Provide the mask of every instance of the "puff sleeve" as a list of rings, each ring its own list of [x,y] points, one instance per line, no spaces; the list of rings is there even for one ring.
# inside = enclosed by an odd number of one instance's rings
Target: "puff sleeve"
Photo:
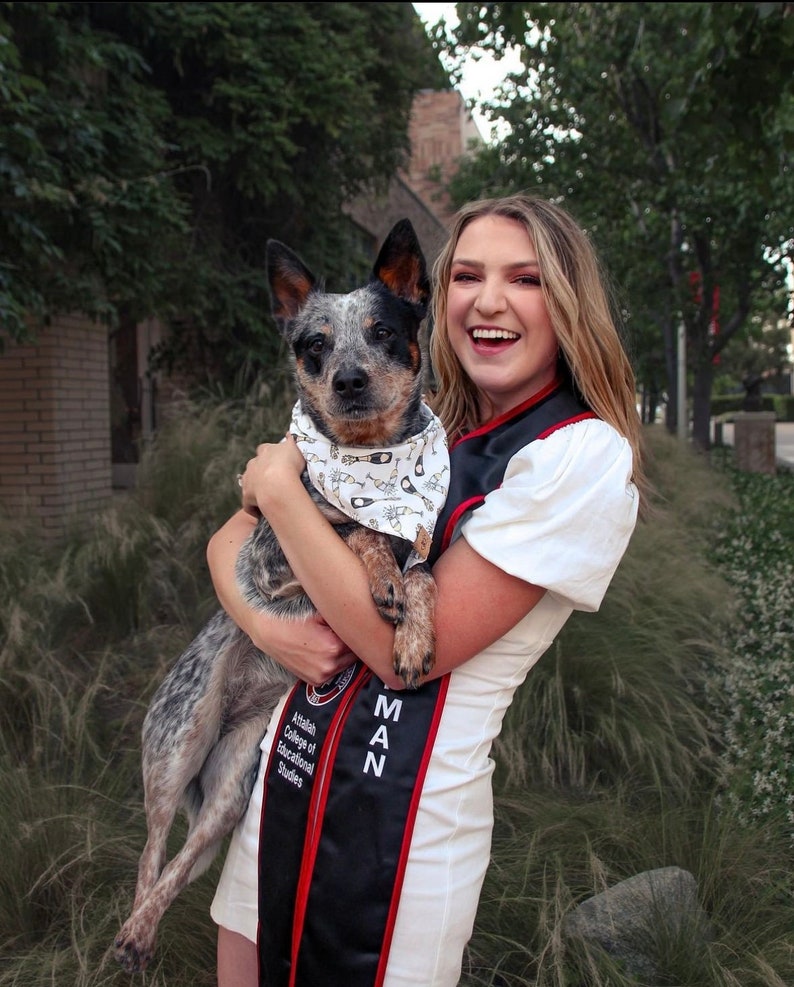
[[[461,534],[476,552],[505,571],[565,599],[574,609],[597,611],[636,525],[639,497],[631,480],[632,456],[630,444],[612,427],[601,420],[589,420],[565,426],[547,437],[528,444],[510,459],[502,485],[487,495],[485,501],[462,522]]]

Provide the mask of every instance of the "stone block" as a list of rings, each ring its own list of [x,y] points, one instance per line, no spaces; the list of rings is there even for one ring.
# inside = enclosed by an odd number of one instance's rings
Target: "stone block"
[[[671,866],[637,874],[584,901],[565,917],[562,929],[567,936],[581,938],[599,946],[619,962],[627,971],[645,984],[658,982],[660,974],[657,964],[657,955],[664,942],[681,936],[692,943],[698,940],[704,942],[711,936],[710,924],[698,901],[696,881],[692,874],[678,867]]]
[[[738,412],[734,420],[734,444],[737,467],[743,471],[776,474],[775,415],[771,412]]]

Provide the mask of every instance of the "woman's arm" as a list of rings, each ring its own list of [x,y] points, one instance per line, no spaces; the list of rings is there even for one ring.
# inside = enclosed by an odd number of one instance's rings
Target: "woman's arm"
[[[371,598],[367,576],[362,564],[318,510],[299,478],[304,460],[291,437],[283,443],[259,446],[256,457],[250,461],[243,478],[243,504],[249,512],[261,511],[268,519],[299,582],[332,629],[390,688],[403,688],[403,682],[392,672],[393,626],[383,620]],[[513,627],[541,598],[545,590],[509,575],[481,557],[461,538],[443,554],[433,569],[438,591],[436,614],[436,662],[429,679],[445,673],[474,656]]]
[[[222,606],[239,627],[245,631],[259,648],[274,658],[304,681],[318,686],[354,662],[355,656],[319,615],[303,620],[291,620],[275,617],[254,609],[243,598],[238,585],[235,572],[236,559],[243,544],[257,522],[252,515],[241,510],[230,518],[211,538],[207,550],[207,558],[216,593]]]

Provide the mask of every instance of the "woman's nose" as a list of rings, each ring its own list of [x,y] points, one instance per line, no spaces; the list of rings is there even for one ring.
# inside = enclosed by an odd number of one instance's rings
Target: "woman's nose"
[[[476,310],[484,315],[496,313],[504,310],[506,306],[506,300],[503,288],[498,282],[487,280],[482,281],[474,303]]]

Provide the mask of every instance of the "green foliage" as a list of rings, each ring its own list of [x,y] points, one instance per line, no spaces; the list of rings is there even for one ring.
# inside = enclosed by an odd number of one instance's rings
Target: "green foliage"
[[[791,327],[783,320],[766,322],[761,316],[754,316],[748,322],[746,335],[740,338],[735,337],[719,355],[719,366],[715,368],[714,390],[731,390],[743,392],[743,381],[757,379],[762,381],[771,378],[788,376],[789,358],[788,353],[791,337]],[[763,296],[778,307],[778,312],[786,306],[780,306],[775,292],[770,291]]]
[[[794,538],[794,473],[782,469],[774,476],[737,471],[728,450],[718,451],[738,497],[737,507],[725,519],[711,553],[734,587],[740,603],[725,636],[735,656],[724,682],[724,704],[719,710],[730,774],[728,798],[743,818],[782,817],[794,843],[794,629],[794,563],[790,549]]]
[[[670,866],[680,867],[694,875],[711,932],[710,938],[691,923],[676,925],[661,915],[643,948],[661,974],[652,983],[677,987],[787,987],[794,973],[790,944],[792,848],[774,827],[741,827],[736,818],[707,799],[677,806],[648,794],[641,798],[618,789],[590,799],[566,799],[541,791],[505,793],[497,798],[494,845],[461,987],[633,987],[639,982],[602,950],[566,939],[561,930],[566,914],[580,902],[641,871]]]
[[[773,413],[778,422],[794,422],[794,396],[790,395],[765,393],[761,395],[761,411]],[[733,413],[743,410],[745,396],[743,392],[734,394],[713,396],[711,403],[713,416],[727,416],[730,421]]]
[[[8,853],[0,878],[0,926],[3,936],[0,984],[33,987],[46,983],[92,987],[120,987],[131,983],[108,951],[131,899],[131,886],[146,835],[136,761],[109,769],[106,747],[88,764],[82,781],[66,781],[66,770],[72,750],[67,746],[48,767],[28,756],[24,761],[11,760],[3,749],[0,758],[3,793],[0,803],[0,836]],[[213,878],[217,879],[217,864],[206,884],[189,887],[180,900],[184,929],[174,930],[172,913],[161,923],[162,947],[146,978],[147,984],[210,987],[215,983],[215,952],[208,914]],[[113,683],[106,664],[96,669],[90,700]],[[93,728],[90,718],[79,727],[84,738],[91,739]],[[77,712],[82,705],[72,694],[64,699]],[[53,731],[61,725],[58,719],[52,721]]]
[[[235,480],[259,443],[277,441],[284,435],[294,399],[294,388],[285,373],[271,375],[268,383],[263,381],[242,400],[205,400],[201,403],[186,401],[174,407],[174,416],[159,429],[152,443],[144,447],[138,470],[137,495],[144,509],[171,526],[199,529],[199,539],[206,539],[219,518],[229,515],[239,503],[239,489]],[[190,429],[185,429],[185,421],[191,421]]]
[[[778,421],[785,422],[794,422],[794,396],[790,395],[771,395],[772,408]]]
[[[166,303],[175,290],[169,264],[186,232],[187,204],[176,194],[168,175],[167,104],[164,94],[149,86],[147,68],[141,54],[119,37],[90,31],[87,19],[79,17],[82,4],[3,3],[0,9],[0,40],[3,55],[2,106],[0,113],[0,241],[0,325],[13,336],[25,336],[31,319],[40,320],[53,311],[79,310],[109,319],[119,306],[136,301],[144,313],[156,300],[168,315]]]
[[[56,312],[81,310],[112,321],[122,313],[136,319],[155,314],[174,323],[173,345],[159,356],[168,363],[194,361],[209,379],[227,380],[242,366],[249,373],[276,360],[279,345],[270,320],[264,265],[265,242],[270,235],[287,241],[334,282],[360,275],[364,258],[356,231],[343,214],[343,206],[365,189],[387,183],[405,159],[410,108],[416,89],[439,84],[442,71],[410,3],[305,3],[15,3],[0,3],[0,49],[3,61],[0,136],[0,326],[13,337],[24,337],[34,323]]]
[[[455,200],[524,188],[563,201],[591,232],[623,293],[640,383],[655,396],[668,390],[668,427],[676,410],[676,327],[685,324],[693,401],[695,441],[708,447],[708,404],[716,355],[747,326],[749,315],[787,317],[784,259],[794,233],[790,165],[794,134],[794,23],[784,4],[720,3],[499,3],[458,5],[461,18],[455,41],[497,50],[510,42],[520,45],[525,70],[512,78],[489,109],[511,125],[508,137],[462,168],[452,187]]]

